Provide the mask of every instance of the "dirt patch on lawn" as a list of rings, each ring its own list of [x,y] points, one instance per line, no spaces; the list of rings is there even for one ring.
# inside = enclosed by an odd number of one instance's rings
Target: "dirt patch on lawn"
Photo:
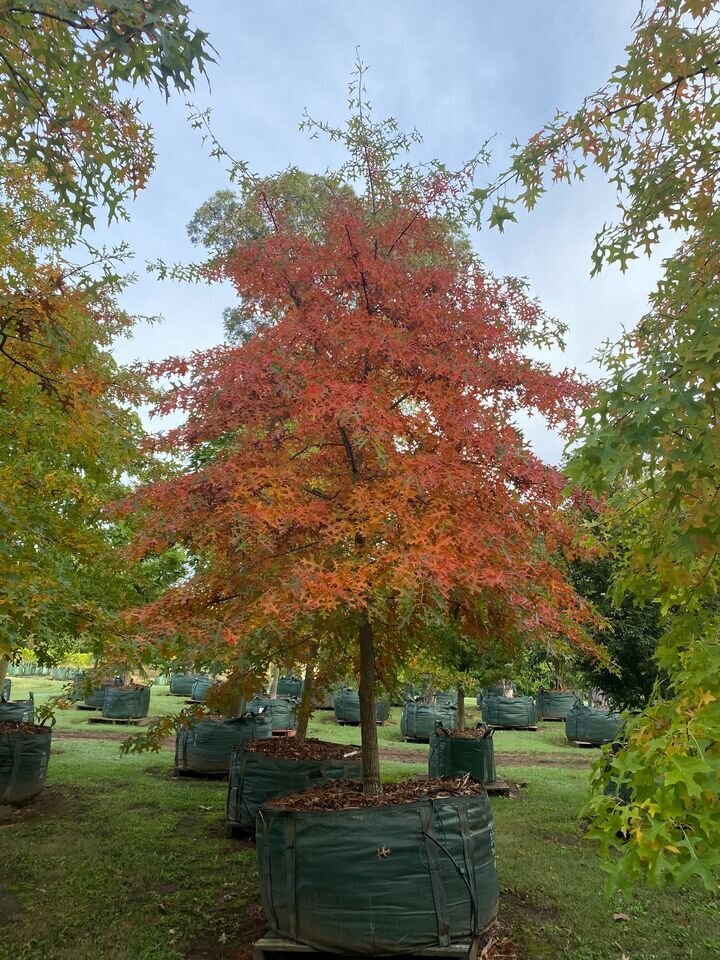
[[[550,902],[539,903],[531,900],[526,896],[512,889],[502,889],[500,898],[501,910],[520,913],[525,917],[535,922],[544,924],[553,921],[558,917],[560,912],[557,906]]]
[[[571,755],[547,753],[501,753],[495,752],[495,760],[497,765],[535,766],[554,766],[587,769],[595,757],[584,755]]]
[[[553,766],[582,769],[588,768],[595,757],[584,753],[570,755],[558,753],[512,753],[495,751],[495,759],[497,766]],[[424,762],[427,758],[427,749],[415,750],[405,750],[398,748],[380,748],[381,759],[395,762],[410,763]]]
[[[263,936],[267,929],[267,921],[260,903],[251,903],[235,915],[231,930],[223,929],[224,924],[218,924],[219,928],[217,937],[208,936],[192,938],[185,948],[185,960],[217,960],[221,957],[225,960],[252,960],[254,942]]]
[[[22,823],[51,816],[56,816],[65,812],[67,807],[68,801],[73,799],[72,790],[63,790],[59,788],[46,786],[36,798],[21,806],[4,805],[0,806],[0,831]]]

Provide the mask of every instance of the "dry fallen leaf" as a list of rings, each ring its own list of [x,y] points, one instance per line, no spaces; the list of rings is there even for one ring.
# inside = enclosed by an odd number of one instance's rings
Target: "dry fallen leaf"
[[[614,921],[630,921],[631,917],[624,913],[619,912],[612,915]]]

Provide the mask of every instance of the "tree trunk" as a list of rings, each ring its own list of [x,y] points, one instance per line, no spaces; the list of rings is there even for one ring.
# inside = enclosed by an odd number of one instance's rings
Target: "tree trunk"
[[[6,655],[0,656],[0,691],[6,677],[9,664],[9,659]]]
[[[303,690],[297,716],[296,740],[302,742],[306,739],[309,721],[313,711],[313,700],[315,689],[315,675],[313,662],[309,661],[306,666],[304,678]]]
[[[368,617],[364,615],[359,628],[360,662],[360,675],[359,696],[364,792],[370,796],[378,796],[382,791],[380,773],[376,713],[375,678],[375,657],[373,629]]]
[[[457,730],[464,731],[466,727],[465,708],[465,691],[463,685],[458,685],[457,690]]]
[[[272,678],[269,693],[269,699],[277,699],[277,691],[279,679],[279,667],[273,663],[272,668]]]

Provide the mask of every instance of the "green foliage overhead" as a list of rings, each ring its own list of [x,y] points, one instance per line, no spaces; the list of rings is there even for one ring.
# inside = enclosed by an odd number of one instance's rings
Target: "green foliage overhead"
[[[138,103],[126,98],[125,84],[155,86],[167,97],[172,90],[188,91],[211,59],[206,34],[190,25],[187,5],[177,0],[20,0],[0,3],[0,158],[34,167],[79,225],[94,223],[93,207],[104,204],[111,219],[121,214],[123,199],[144,186],[154,163],[151,129],[140,120]]]
[[[671,681],[667,698],[653,704],[631,727],[627,744],[614,758],[611,770],[596,777],[598,789],[619,778],[626,784],[628,800],[599,796],[593,803],[594,833],[601,838],[615,881],[623,884],[646,876],[655,882],[699,876],[709,885],[720,851],[720,674],[718,624],[713,614],[720,588],[720,432],[717,419],[720,402],[720,158],[716,141],[720,112],[720,20],[713,0],[658,0],[641,8],[626,55],[607,83],[571,114],[561,113],[515,152],[507,173],[473,199],[478,222],[485,220],[489,202],[497,226],[510,219],[495,208],[534,207],[550,181],[582,181],[587,163],[599,167],[617,189],[617,216],[598,232],[592,257],[594,274],[611,262],[625,269],[641,254],[653,252],[663,236],[677,234],[678,249],[664,261],[661,278],[641,321],[603,354],[606,378],[585,415],[571,469],[576,480],[608,500],[609,526],[620,530],[625,549],[615,574],[615,598],[630,593],[638,602],[649,601],[671,617],[671,628],[658,647],[658,661]],[[614,842],[619,830],[628,842]]]

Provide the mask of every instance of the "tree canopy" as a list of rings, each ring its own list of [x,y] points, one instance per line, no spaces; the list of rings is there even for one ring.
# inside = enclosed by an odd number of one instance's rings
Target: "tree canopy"
[[[257,212],[273,229],[239,239],[216,274],[231,281],[244,305],[275,319],[247,340],[152,366],[151,372],[174,383],[156,409],[183,412],[187,420],[164,436],[161,448],[186,454],[224,438],[215,456],[178,477],[141,488],[125,505],[141,516],[135,556],[183,542],[196,559],[195,574],[139,613],[157,643],[179,631],[195,637],[199,646],[222,641],[232,657],[263,649],[270,658],[308,659],[307,639],[320,640],[335,662],[360,677],[365,789],[379,790],[374,692],[424,643],[436,622],[452,616],[480,648],[501,636],[522,642],[530,636],[590,648],[583,626],[592,616],[553,561],[557,551],[575,552],[578,532],[571,509],[563,508],[563,477],[532,454],[515,422],[520,411],[534,411],[558,429],[569,429],[586,386],[570,371],[555,373],[529,355],[529,346],[559,342],[558,330],[516,279],[494,279],[456,238],[453,199],[469,172],[453,175],[437,164],[418,172],[401,161],[408,142],[391,121],[376,124],[367,113],[359,81],[350,122],[332,134],[348,148],[349,162],[333,177],[353,189],[333,195],[318,213],[318,229],[309,232],[261,189],[256,193]]]

